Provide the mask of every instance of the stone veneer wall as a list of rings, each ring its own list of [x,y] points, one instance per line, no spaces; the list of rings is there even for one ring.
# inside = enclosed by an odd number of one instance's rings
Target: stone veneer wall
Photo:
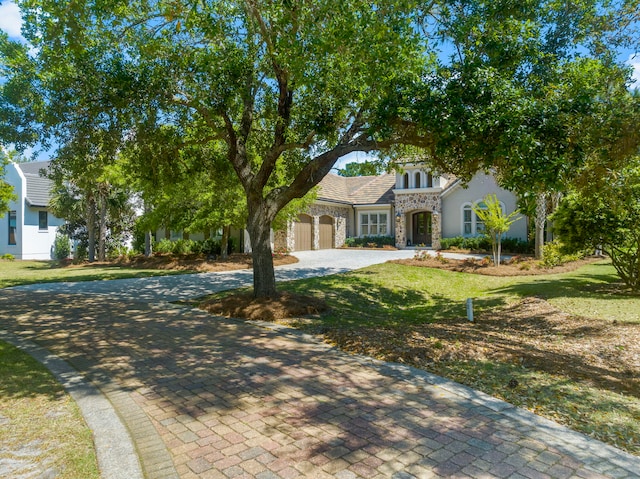
[[[423,211],[437,212],[439,214],[432,214],[432,248],[436,249],[440,249],[441,229],[441,219],[442,205],[440,193],[413,193],[409,194],[397,194],[395,201],[396,223],[395,235],[397,248],[405,248],[407,244],[407,214],[412,212]]]
[[[339,248],[343,246],[347,236],[348,216],[351,208],[347,206],[334,206],[318,204],[313,204],[304,213],[312,217],[312,249],[316,250],[319,249],[319,217],[325,215],[333,218],[334,226],[334,248]],[[288,226],[286,231],[282,230],[275,232],[274,249],[280,249],[285,248],[289,251],[295,251],[295,232],[294,221],[289,221]]]

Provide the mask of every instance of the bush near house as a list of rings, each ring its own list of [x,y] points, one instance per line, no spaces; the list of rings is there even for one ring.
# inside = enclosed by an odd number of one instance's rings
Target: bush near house
[[[59,260],[63,260],[69,258],[71,254],[71,243],[69,238],[66,234],[57,233],[54,241],[53,248],[53,253],[54,259]]]
[[[442,238],[440,242],[442,250],[449,250],[453,248],[476,251],[491,251],[491,242],[486,236],[468,237],[459,236],[451,238]],[[530,241],[524,241],[517,238],[507,238],[502,239],[502,252],[512,254],[533,254],[534,250],[534,244]]]
[[[395,246],[395,238],[390,236],[365,236],[361,237],[350,237],[346,238],[345,242],[345,246],[350,247],[374,247],[381,248],[385,246]]]
[[[222,250],[221,243],[221,239],[209,239],[200,241],[184,239],[175,240],[163,239],[153,244],[153,249],[154,253],[161,254],[172,254],[177,256],[194,255],[220,255]],[[231,252],[236,249],[236,242],[234,238],[229,238],[228,245],[228,251]]]

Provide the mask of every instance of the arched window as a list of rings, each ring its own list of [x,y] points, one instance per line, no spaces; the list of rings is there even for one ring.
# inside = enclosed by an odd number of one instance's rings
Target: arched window
[[[421,187],[420,182],[421,177],[420,172],[416,172],[415,175],[415,183],[414,187],[416,188],[420,188]]]
[[[427,185],[425,185],[429,188],[433,187],[433,176],[431,172],[428,172],[427,175]]]
[[[409,174],[407,173],[405,173],[403,177],[403,188],[405,189],[409,189]]]

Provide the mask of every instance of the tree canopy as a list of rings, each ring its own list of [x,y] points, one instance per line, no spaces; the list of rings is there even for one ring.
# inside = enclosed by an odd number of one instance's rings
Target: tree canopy
[[[603,125],[610,151],[628,143],[614,118],[604,113],[613,93],[624,90],[626,75],[607,56],[607,39],[617,27],[616,7],[631,7],[632,1],[579,0],[568,5],[550,0],[450,0],[418,1],[310,0],[234,0],[223,2],[167,0],[117,2],[50,0],[18,0],[25,15],[24,33],[34,50],[2,39],[3,71],[2,117],[15,125],[2,133],[26,143],[35,134],[54,136],[64,147],[58,161],[92,161],[124,154],[128,149],[151,150],[165,131],[171,132],[170,148],[161,155],[132,155],[132,175],[143,179],[152,170],[173,171],[182,165],[184,149],[201,148],[202,162],[213,188],[220,157],[234,175],[227,185],[242,192],[254,262],[254,295],[271,296],[276,290],[268,232],[280,210],[315,187],[340,157],[355,151],[381,151],[397,157],[410,147],[440,171],[468,177],[479,168],[496,167],[505,181],[520,185],[519,173],[539,183],[556,182],[561,169],[579,162],[602,139],[585,126]]]

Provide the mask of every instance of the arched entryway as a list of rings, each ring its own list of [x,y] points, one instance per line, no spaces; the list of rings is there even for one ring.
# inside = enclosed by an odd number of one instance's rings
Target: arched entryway
[[[334,220],[332,216],[324,215],[319,217],[319,249],[330,249],[334,247]]]
[[[420,245],[431,246],[432,244],[432,212],[421,211],[423,212],[417,212],[412,214],[412,235],[413,243],[416,247]]]
[[[295,232],[295,251],[302,251],[311,250],[313,242],[312,229],[312,217],[308,215],[302,214],[299,215],[297,220],[294,224]]]

